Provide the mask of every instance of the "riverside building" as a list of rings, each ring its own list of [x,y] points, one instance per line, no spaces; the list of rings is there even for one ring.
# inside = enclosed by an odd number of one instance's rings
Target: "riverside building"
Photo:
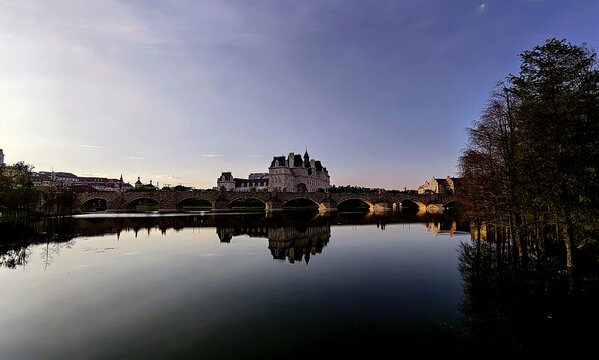
[[[289,153],[287,157],[283,156],[274,156],[270,165],[268,173],[258,173],[250,174],[249,179],[234,178],[231,172],[223,172],[217,180],[217,188],[220,189],[224,188],[228,191],[278,191],[289,192],[306,191],[310,192],[327,191],[330,187],[330,177],[326,168],[322,166],[321,160],[310,159],[307,149],[303,157],[299,154]]]

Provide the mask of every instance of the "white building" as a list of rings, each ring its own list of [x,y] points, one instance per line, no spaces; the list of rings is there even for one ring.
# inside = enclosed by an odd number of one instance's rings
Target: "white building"
[[[289,153],[288,157],[282,156],[275,156],[272,161],[268,173],[254,173],[250,174],[248,179],[234,178],[231,172],[223,172],[217,180],[217,189],[225,188],[228,191],[275,191],[294,192],[299,191],[303,188],[309,192],[326,191],[330,188],[330,177],[326,168],[323,167],[319,160],[310,159],[306,150],[303,159],[300,154]]]
[[[228,191],[267,191],[269,182],[269,173],[251,173],[248,179],[234,178],[233,177],[231,172],[223,172],[217,180],[217,188],[220,189],[223,187]]]
[[[306,149],[303,159],[300,154],[289,153],[287,159],[283,156],[274,157],[269,168],[269,175],[270,179],[269,190],[276,191],[297,192],[303,183],[308,192],[327,191],[330,187],[330,177],[326,168],[322,166],[320,160],[310,159]]]

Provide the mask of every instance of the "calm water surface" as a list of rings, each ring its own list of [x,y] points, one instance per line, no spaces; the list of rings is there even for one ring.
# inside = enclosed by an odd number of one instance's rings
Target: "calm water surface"
[[[0,339],[1,359],[118,358],[273,358],[282,356],[296,358],[358,354],[383,355],[465,353],[468,345],[464,338],[464,316],[461,310],[464,292],[459,266],[460,245],[471,242],[470,237],[452,218],[422,218],[357,214],[338,214],[327,216],[299,213],[280,213],[268,218],[261,214],[83,217],[62,224],[40,225],[32,232],[23,231],[13,236],[17,240],[27,239],[29,246],[4,245],[0,273],[3,292],[0,302]]]

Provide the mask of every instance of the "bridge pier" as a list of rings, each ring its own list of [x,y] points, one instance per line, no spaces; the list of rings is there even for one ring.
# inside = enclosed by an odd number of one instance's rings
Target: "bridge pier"
[[[337,203],[334,201],[329,199],[322,201],[319,205],[319,211],[322,212],[326,212],[337,211]]]
[[[283,209],[282,202],[280,201],[267,201],[265,206],[265,210],[268,211],[284,210]]]
[[[387,211],[391,209],[388,203],[376,203],[372,206],[371,207],[371,211]]]

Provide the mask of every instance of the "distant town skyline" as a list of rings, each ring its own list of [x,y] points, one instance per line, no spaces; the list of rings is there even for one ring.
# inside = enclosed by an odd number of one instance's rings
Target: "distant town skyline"
[[[465,129],[477,118],[495,83],[509,73],[518,73],[519,53],[556,36],[577,45],[584,42],[597,51],[599,1],[386,1],[280,1],[181,1],[176,3],[156,1],[0,1],[0,146],[4,151],[6,164],[21,161],[34,165],[36,171],[66,171],[82,176],[122,177],[133,184],[139,175],[144,182],[211,188],[223,170],[240,177],[255,172],[267,172],[272,157],[307,151],[327,165],[333,184],[395,189],[415,189],[430,177],[456,176],[457,159],[466,141]]]

